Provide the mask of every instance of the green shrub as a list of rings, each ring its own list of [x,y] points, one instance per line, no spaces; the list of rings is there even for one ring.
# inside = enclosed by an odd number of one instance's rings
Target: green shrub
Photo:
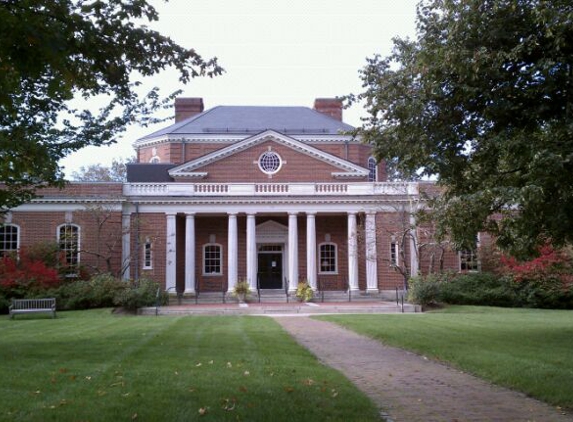
[[[432,274],[425,277],[421,276],[415,277],[409,280],[408,301],[424,306],[440,304],[442,301],[440,294],[440,286],[446,283],[452,276],[450,273],[440,273],[438,274]]]
[[[75,310],[106,307],[114,307],[114,299],[118,292],[125,288],[127,282],[108,274],[100,274],[92,277],[89,281],[79,280],[69,281],[63,284],[59,288],[43,293],[51,296],[56,297],[58,309],[65,310]]]
[[[114,303],[116,306],[120,306],[128,310],[134,311],[139,308],[147,306],[154,306],[157,301],[157,292],[159,288],[159,284],[150,280],[142,279],[137,282],[131,281],[126,284],[124,288],[118,291],[114,298]],[[163,303],[166,294],[162,293],[160,299]]]

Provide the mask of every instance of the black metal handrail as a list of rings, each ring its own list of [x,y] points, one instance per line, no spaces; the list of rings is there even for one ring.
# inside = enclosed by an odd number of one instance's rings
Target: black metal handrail
[[[200,293],[200,280],[197,279],[196,281],[195,292],[195,303],[197,306],[198,302]]]
[[[260,278],[258,274],[257,273],[256,285],[258,300],[259,303],[261,303],[261,295],[260,282]]]
[[[225,282],[223,279],[221,282],[221,285],[222,301],[224,305],[226,302],[226,295]]]
[[[397,287],[395,288],[396,292],[396,299],[397,307],[400,307],[401,311],[401,313],[404,313],[404,298],[405,294],[404,290],[400,289]]]

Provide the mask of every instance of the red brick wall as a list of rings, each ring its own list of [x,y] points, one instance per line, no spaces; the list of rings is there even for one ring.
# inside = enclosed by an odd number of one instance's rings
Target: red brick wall
[[[80,265],[90,273],[97,271],[110,271],[115,274],[119,274],[121,267],[121,249],[122,245],[121,212],[107,210],[104,208],[98,211],[97,209],[72,212],[70,221],[66,221],[66,212],[27,212],[13,211],[12,216],[12,224],[20,226],[20,248],[27,248],[37,243],[50,242],[56,243],[58,239],[57,234],[57,227],[68,222],[80,226]]]
[[[209,182],[245,182],[249,183],[256,182],[262,183],[271,182],[320,182],[335,181],[330,173],[342,171],[340,169],[296,151],[288,147],[269,141],[204,167],[195,170],[200,171],[206,171],[209,175],[202,181]],[[286,161],[278,173],[274,174],[271,178],[260,170],[257,163],[261,154],[268,150],[269,146],[281,156],[282,160]]]
[[[135,277],[135,269],[137,264],[139,267],[139,275],[143,278],[148,278],[157,282],[165,288],[166,250],[166,217],[164,213],[141,213],[138,215],[134,213],[131,217],[131,277]],[[151,239],[152,247],[152,269],[143,269],[143,246],[147,238]]]

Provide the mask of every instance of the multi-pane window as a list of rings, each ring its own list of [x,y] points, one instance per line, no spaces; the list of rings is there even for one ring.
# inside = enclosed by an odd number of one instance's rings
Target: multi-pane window
[[[336,244],[332,243],[324,243],[319,246],[319,253],[320,273],[337,273],[337,251]]]
[[[0,225],[0,257],[8,255],[17,251],[19,247],[19,234],[18,227],[14,225],[9,224],[5,225]]]
[[[368,160],[368,168],[369,172],[368,179],[369,182],[373,182],[377,181],[377,163],[375,158],[371,156]]]
[[[70,274],[74,274],[79,264],[80,231],[79,226],[72,224],[65,224],[58,227],[58,240],[60,251],[62,251],[64,256],[65,262],[67,266],[70,270]]]
[[[397,266],[398,264],[399,255],[398,244],[395,240],[392,240],[390,244],[390,262],[391,266]]]
[[[147,238],[143,246],[143,269],[152,269],[153,265],[152,264],[152,244],[150,240],[148,239]]]
[[[460,267],[460,271],[479,271],[478,259],[477,254],[475,249],[471,250],[470,249],[467,249],[459,251]]]
[[[204,275],[218,275],[222,274],[222,249],[220,245],[216,244],[208,244],[204,246],[203,261],[203,271]]]

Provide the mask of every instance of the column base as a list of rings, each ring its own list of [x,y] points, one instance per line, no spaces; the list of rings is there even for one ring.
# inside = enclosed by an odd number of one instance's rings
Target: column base
[[[379,294],[379,289],[375,288],[369,288],[365,291],[366,293],[367,294]]]
[[[195,295],[195,290],[193,289],[185,289],[184,294],[187,295]]]

